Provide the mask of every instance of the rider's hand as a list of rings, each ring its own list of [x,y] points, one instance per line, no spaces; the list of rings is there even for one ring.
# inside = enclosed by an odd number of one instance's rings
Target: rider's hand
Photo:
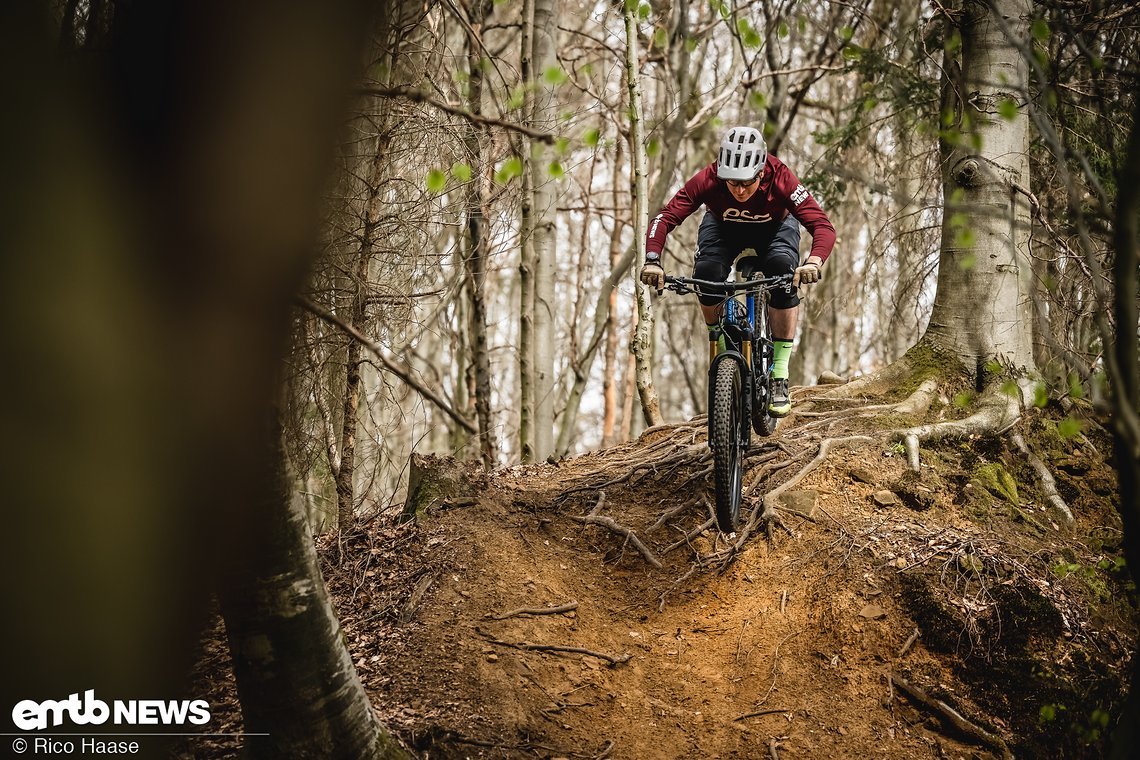
[[[659,292],[665,288],[665,271],[659,262],[646,262],[642,270],[640,278],[643,283]]]
[[[821,262],[817,259],[813,257],[809,257],[803,264],[795,269],[792,283],[795,288],[801,284],[808,285],[818,282],[822,279]]]

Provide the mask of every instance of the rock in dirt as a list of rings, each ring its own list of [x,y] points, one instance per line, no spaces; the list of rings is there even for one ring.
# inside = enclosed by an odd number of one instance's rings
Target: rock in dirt
[[[899,501],[898,497],[891,490],[881,490],[874,493],[872,497],[875,504],[881,507],[888,507],[898,505]]]
[[[818,492],[814,490],[810,490],[790,491],[782,495],[780,499],[781,504],[785,509],[801,512],[808,515],[812,514],[818,498]]]
[[[846,384],[848,379],[833,372],[829,371],[824,371],[817,379],[817,384],[824,385],[831,385]]]
[[[874,484],[877,479],[875,475],[870,469],[858,466],[855,466],[850,468],[848,472],[851,478],[859,482],[870,484]]]
[[[885,610],[879,606],[874,604],[866,604],[859,613],[860,616],[867,619],[879,619],[884,618],[888,615]]]

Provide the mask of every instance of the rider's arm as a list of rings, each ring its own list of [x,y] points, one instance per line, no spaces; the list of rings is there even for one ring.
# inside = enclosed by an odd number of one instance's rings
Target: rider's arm
[[[775,181],[777,191],[785,198],[789,212],[800,221],[812,236],[812,245],[808,260],[814,260],[820,265],[829,257],[836,240],[836,232],[828,217],[814,198],[787,167],[781,164],[777,169]]]
[[[646,252],[662,254],[668,234],[704,203],[704,196],[715,184],[715,163],[700,171],[688,180],[685,184],[657,215],[651,221],[647,230],[646,245]]]

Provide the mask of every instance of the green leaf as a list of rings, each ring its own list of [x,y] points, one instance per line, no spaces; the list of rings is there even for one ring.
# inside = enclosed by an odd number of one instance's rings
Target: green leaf
[[[648,19],[650,15],[651,10],[651,6],[647,3],[643,3],[638,6],[638,15],[639,19],[643,21]]]
[[[510,1],[508,0],[493,0],[493,5],[497,7],[506,3]]]
[[[959,268],[964,271],[971,271],[976,265],[977,261],[976,257],[972,252],[961,256],[958,261]]]
[[[570,142],[569,138],[563,137],[556,138],[555,147],[555,152],[561,156],[565,155],[568,151],[570,146]]]
[[[760,47],[763,41],[761,36],[749,21],[745,18],[737,18],[737,31],[741,38],[742,44],[747,48],[756,48]]]
[[[687,38],[684,43],[686,51],[690,53],[694,52],[697,48],[698,44],[697,40],[693,38]]]
[[[789,33],[789,27],[787,23],[781,20],[777,28],[777,33],[778,37],[782,39],[788,37]]]
[[[998,108],[1000,116],[1007,121],[1013,121],[1017,116],[1019,111],[1017,103],[1013,99],[1007,98],[1001,101]]]
[[[1015,381],[1011,380],[1007,380],[1001,387],[1001,392],[1005,395],[1011,398],[1018,398],[1019,394],[1019,387]]]
[[[467,163],[457,162],[452,165],[451,172],[452,175],[458,182],[465,183],[471,180],[472,174],[472,169]]]
[[[580,67],[579,70],[583,76],[588,77],[592,75],[594,70],[594,67],[592,63],[587,62]]]
[[[660,141],[656,138],[651,138],[646,146],[646,152],[648,157],[654,157],[660,153],[661,147]]]
[[[847,60],[859,60],[863,54],[863,49],[856,45],[848,45],[843,48],[842,53]]]
[[[984,369],[986,373],[993,374],[998,374],[1002,371],[1003,367],[999,362],[992,360],[984,364]]]
[[[521,158],[517,156],[513,156],[501,164],[495,173],[495,180],[501,184],[505,184],[522,174],[523,167]]]
[[[1044,408],[1048,402],[1048,392],[1044,383],[1037,383],[1034,388],[1034,405],[1038,408]]]
[[[566,73],[561,67],[555,66],[551,66],[544,71],[543,79],[548,85],[557,86],[563,84],[568,81],[568,77]]]
[[[506,105],[507,110],[514,110],[522,107],[525,102],[525,87],[519,86],[512,91]]]
[[[1085,391],[1079,375],[1075,373],[1070,373],[1069,378],[1069,393],[1071,397],[1078,399],[1084,398]]]
[[[854,34],[854,29],[849,26],[843,26],[839,31],[839,36],[841,40],[845,42],[849,41],[853,38]]]
[[[1031,33],[1036,40],[1043,42],[1049,38],[1050,34],[1050,29],[1048,23],[1043,19],[1036,19],[1031,26]]]
[[[1079,420],[1069,417],[1058,423],[1057,429],[1062,438],[1067,439],[1074,437],[1082,432],[1082,424]]]
[[[972,394],[968,392],[963,392],[956,395],[955,396],[952,401],[954,407],[961,409],[967,407],[970,403],[972,399]]]
[[[754,91],[749,94],[749,104],[757,111],[763,111],[767,105],[767,99],[763,92]]]
[[[447,176],[441,169],[431,169],[427,175],[425,180],[425,184],[428,191],[433,194],[439,194],[445,189],[447,181]]]
[[[1039,711],[1039,722],[1046,723],[1054,721],[1056,718],[1056,705],[1052,704],[1042,705]]]
[[[668,43],[668,31],[663,27],[658,27],[655,31],[653,37],[653,45],[658,48],[665,48]]]
[[[565,169],[559,161],[555,160],[550,163],[548,167],[548,171],[551,176],[555,178],[561,178],[565,176]]]
[[[599,144],[600,134],[600,130],[593,128],[586,131],[583,136],[583,142],[589,147],[595,147]]]

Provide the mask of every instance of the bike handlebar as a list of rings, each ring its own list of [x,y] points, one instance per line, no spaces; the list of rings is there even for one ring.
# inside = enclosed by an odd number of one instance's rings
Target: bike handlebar
[[[765,289],[774,289],[780,287],[790,288],[793,278],[793,274],[785,274],[738,282],[726,281],[710,281],[691,278],[665,276],[666,288],[681,294],[691,293],[698,287],[714,289],[714,292],[732,294],[743,291]]]

